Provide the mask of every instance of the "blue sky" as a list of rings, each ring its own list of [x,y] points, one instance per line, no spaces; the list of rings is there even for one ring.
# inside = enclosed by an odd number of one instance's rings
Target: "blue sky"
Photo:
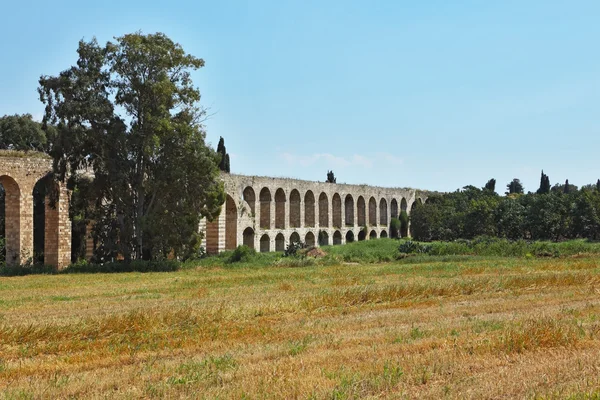
[[[483,186],[490,177],[496,178],[499,193],[512,178],[520,178],[527,190],[537,190],[541,168],[549,175],[552,183],[568,181],[579,186],[600,179],[600,2],[596,1],[371,1],[214,1],[166,2],[109,0],[88,5],[79,1],[46,2],[38,1],[5,2],[2,6],[3,22],[0,26],[0,114],[29,113],[39,117],[44,112],[36,91],[39,75],[54,75],[75,63],[77,40],[95,37],[103,43],[115,36],[140,30],[145,33],[164,32],[191,54],[203,58],[207,65],[192,76],[202,95],[202,104],[210,109],[211,117],[206,124],[208,140],[214,147],[222,135],[232,158],[232,172],[324,181],[328,169],[333,169],[340,182],[450,191],[469,184]]]

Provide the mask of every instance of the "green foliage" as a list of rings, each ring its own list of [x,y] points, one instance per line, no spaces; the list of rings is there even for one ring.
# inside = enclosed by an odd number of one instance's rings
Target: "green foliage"
[[[513,195],[501,197],[492,192],[468,186],[459,191],[445,194],[432,195],[426,204],[416,206],[411,213],[411,229],[413,238],[420,241],[453,241],[459,239],[471,239],[483,235],[514,240],[522,239],[531,240],[560,240],[582,238],[595,240],[600,238],[600,193],[593,185],[584,187],[578,191],[572,185],[566,193],[562,190],[552,190],[548,193],[539,194]]]
[[[49,149],[49,144],[46,133],[42,128],[41,124],[33,120],[30,114],[22,115],[6,115],[0,118],[0,149],[8,150],[29,151],[34,151],[47,152]],[[52,136],[54,131],[50,128],[47,133]]]
[[[392,239],[396,239],[400,237],[401,227],[401,223],[399,219],[394,217],[390,219],[390,236]]]
[[[542,170],[541,174],[540,185],[539,189],[537,190],[537,194],[546,194],[550,192],[551,185],[550,184],[549,178]]]
[[[485,184],[484,189],[485,190],[492,192],[495,192],[496,180],[497,179],[492,178]]]
[[[257,254],[255,250],[249,247],[244,245],[240,245],[231,253],[227,261],[229,263],[247,262],[253,258]]]
[[[551,189],[552,192],[564,193],[567,194],[576,192],[579,188],[575,185],[569,184],[568,178],[564,184],[555,184]]]
[[[406,211],[402,210],[399,215],[400,227],[400,235],[403,239],[404,238],[408,236],[409,221],[409,217]]]
[[[515,178],[508,184],[507,185],[507,190],[506,194],[523,194],[524,192],[524,188],[519,179]]]
[[[83,217],[95,220],[94,236],[98,244],[96,257],[98,261],[110,260],[120,254],[126,259],[161,259],[172,253],[179,259],[186,259],[197,253],[201,238],[197,229],[201,217],[211,220],[218,216],[225,197],[222,184],[218,179],[218,154],[205,144],[205,133],[201,124],[206,112],[197,105],[201,94],[193,85],[190,72],[204,66],[203,60],[185,53],[181,46],[160,33],[147,35],[135,33],[125,35],[101,47],[96,40],[79,42],[77,64],[55,76],[41,76],[39,90],[40,100],[46,105],[43,126],[47,132],[55,126],[56,135],[49,152],[54,159],[54,174],[60,181],[70,181],[73,173],[83,168],[90,168],[95,176],[88,200],[93,202]]]
[[[307,247],[306,244],[301,241],[294,241],[289,243],[284,253],[284,257],[295,256],[299,254],[299,250],[303,249]]]
[[[336,179],[334,174],[333,171],[328,171],[327,174],[327,178],[325,182],[330,183],[336,183]]]
[[[429,253],[431,246],[420,243],[415,241],[408,240],[402,242],[398,248],[398,251],[403,254],[422,254]]]
[[[229,155],[226,150],[223,137],[220,137],[220,139],[216,151],[220,158],[219,161],[219,168],[221,171],[229,173],[230,171],[230,160]]]

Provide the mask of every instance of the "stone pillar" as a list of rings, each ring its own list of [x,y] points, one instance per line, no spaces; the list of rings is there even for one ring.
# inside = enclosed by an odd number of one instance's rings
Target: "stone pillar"
[[[220,252],[225,250],[226,244],[226,201],[221,208],[221,212],[218,218],[218,246],[217,251]]]
[[[276,205],[275,196],[276,195],[272,194],[270,203],[269,204],[270,214],[269,229],[274,229],[276,226]]]
[[[291,224],[290,223],[290,199],[289,197],[291,192],[286,194],[285,193],[284,212],[284,217],[283,219],[284,227],[282,228],[286,229],[290,228]]]
[[[319,204],[318,197],[315,202],[314,211],[315,219],[315,223],[314,225],[318,233],[320,226],[320,219]],[[315,240],[318,242],[318,239]]]
[[[299,209],[300,217],[300,221],[299,228],[304,228],[306,227],[305,214],[305,204],[304,199],[301,195],[300,197],[300,211]]]
[[[358,219],[359,214],[358,205],[358,198],[361,196],[359,195],[355,197],[357,198],[353,198],[354,216],[353,225],[355,228],[358,227]],[[358,240],[357,236],[356,239],[357,240]]]
[[[45,229],[44,260],[45,264],[53,265],[60,269],[69,265],[71,258],[71,222],[69,218],[69,194],[65,185],[59,183],[58,194],[58,198],[54,207],[50,206],[48,199],[46,199],[45,212]]]
[[[347,195],[342,192],[342,194],[340,194],[341,208],[341,223],[340,230],[345,229],[346,225],[346,196]],[[344,239],[344,235],[342,235],[342,244]]]
[[[328,228],[332,231],[334,230],[333,223],[333,195],[328,197],[328,205],[327,203],[328,211]]]

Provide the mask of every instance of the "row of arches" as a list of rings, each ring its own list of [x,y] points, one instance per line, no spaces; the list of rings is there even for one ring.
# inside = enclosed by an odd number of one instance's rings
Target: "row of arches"
[[[372,196],[367,200],[362,196],[358,196],[356,200],[352,194],[345,195],[343,201],[341,196],[336,192],[331,198],[331,208],[329,196],[324,191],[316,198],[312,190],[307,190],[302,197],[298,189],[293,189],[289,195],[289,211],[286,219],[286,203],[288,199],[284,190],[279,187],[272,196],[270,189],[266,187],[262,188],[259,193],[257,206],[257,198],[253,188],[249,186],[243,190],[243,200],[248,205],[250,215],[254,217],[259,210],[259,216],[258,225],[260,229],[279,229],[307,227],[316,227],[316,215],[318,210],[318,226],[323,227],[333,227],[340,228],[344,226],[387,225],[391,218],[398,218],[400,212],[407,211],[408,205],[405,198],[401,198],[399,203],[394,197],[390,202],[389,215],[388,214],[388,199],[382,198],[378,201]],[[330,209],[332,214],[330,220]]]
[[[313,232],[307,232],[302,240],[298,232],[292,232],[287,243],[286,238],[283,233],[278,233],[274,239],[274,247],[269,234],[265,233],[260,236],[258,249],[260,252],[281,251],[285,251],[287,244],[290,243],[303,241],[308,246],[314,246],[318,243],[319,246],[334,245],[341,245],[343,242],[343,236],[341,231],[337,230],[333,233],[330,244],[329,234],[323,230],[319,233],[317,238]],[[255,248],[255,230],[248,226],[243,232],[243,244],[248,247]],[[366,240],[367,236],[365,231],[361,230],[358,234],[356,239],[353,231],[346,232],[345,237],[345,243],[350,243],[356,240],[361,241]],[[369,234],[369,240],[378,239],[376,230],[371,230]],[[388,238],[387,231],[383,230],[379,236],[381,238]]]

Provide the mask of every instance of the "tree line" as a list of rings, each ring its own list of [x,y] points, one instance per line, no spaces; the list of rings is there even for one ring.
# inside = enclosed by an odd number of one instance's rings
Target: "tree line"
[[[560,240],[576,238],[584,238],[595,240],[600,239],[600,181],[578,188],[567,181],[563,184],[550,185],[549,177],[542,171],[539,188],[535,193],[529,192],[525,195],[522,184],[516,178],[508,184],[505,196],[498,195],[495,191],[495,180],[490,180],[482,189],[471,185],[450,193],[431,195],[425,204],[416,204],[411,213],[411,234],[414,239],[421,241],[468,239],[485,235],[516,240],[520,239],[533,240]]]

